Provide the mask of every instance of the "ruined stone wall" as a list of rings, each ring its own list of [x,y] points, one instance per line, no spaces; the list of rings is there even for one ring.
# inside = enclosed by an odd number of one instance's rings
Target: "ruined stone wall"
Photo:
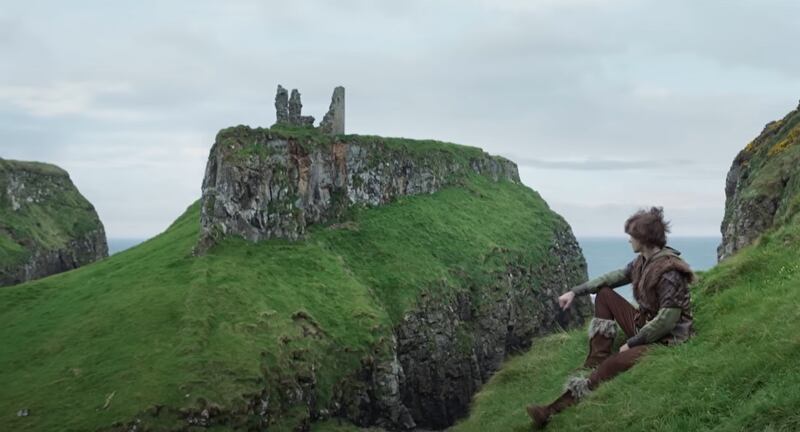
[[[315,117],[302,115],[302,106],[301,95],[297,89],[292,89],[290,96],[285,88],[278,84],[275,100],[276,116],[276,124],[306,127],[313,127]],[[339,135],[345,133],[345,94],[344,87],[339,86],[334,89],[329,109],[320,123],[319,130],[324,133],[330,135]]]
[[[324,133],[336,135],[345,133],[345,92],[344,87],[335,87],[330,106],[328,111],[325,115],[320,125],[320,130]]]

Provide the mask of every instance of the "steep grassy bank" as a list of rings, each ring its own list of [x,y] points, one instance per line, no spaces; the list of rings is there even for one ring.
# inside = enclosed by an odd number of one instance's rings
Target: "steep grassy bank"
[[[800,298],[797,294],[800,278],[800,222],[796,215],[793,220],[704,274],[692,290],[697,330],[697,336],[687,344],[673,348],[656,348],[635,368],[602,386],[583,403],[555,417],[547,430],[636,431],[676,431],[699,430],[728,431],[792,431],[800,429],[800,362],[800,333]],[[547,337],[528,353],[512,359],[492,379],[475,398],[470,417],[451,429],[455,431],[530,431],[530,422],[522,408],[529,403],[548,403],[559,395],[570,370],[578,366],[585,356],[587,345],[585,332],[577,331]]]
[[[366,354],[390,335],[391,326],[422,292],[440,296],[472,279],[503,269],[506,260],[533,265],[548,261],[547,245],[555,227],[566,229],[566,222],[550,211],[537,193],[519,184],[471,176],[460,185],[430,195],[405,197],[385,207],[353,209],[347,223],[313,227],[309,239],[301,242],[271,241],[254,244],[229,237],[201,258],[189,255],[198,237],[199,204],[192,205],[166,232],[140,245],[88,267],[0,291],[0,383],[0,425],[7,430],[93,430],[141,416],[152,427],[168,428],[185,426],[186,413],[162,414],[185,408],[228,409],[246,404],[249,396],[306,373],[316,375],[321,407],[328,402],[332,384],[358,367]],[[275,420],[274,431],[294,424],[291,412]],[[22,407],[31,410],[28,417],[15,416]],[[274,406],[283,395],[275,393],[271,402]]]

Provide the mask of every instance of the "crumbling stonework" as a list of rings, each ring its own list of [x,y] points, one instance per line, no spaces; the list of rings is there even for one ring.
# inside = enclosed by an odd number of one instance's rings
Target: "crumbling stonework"
[[[302,115],[302,108],[301,95],[297,89],[291,89],[291,96],[284,87],[278,85],[275,101],[276,115],[276,124],[281,124],[298,126],[313,127],[315,120],[313,116],[306,116]],[[319,129],[325,133],[331,135],[344,134],[345,113],[344,108],[344,87],[338,86],[334,90],[330,107],[323,120],[320,124]]]
[[[287,90],[280,85],[278,85],[277,92],[275,99],[276,117],[276,123],[281,124],[289,124],[288,94]]]
[[[302,111],[302,105],[300,97],[300,94],[297,89],[292,89],[289,99],[288,105],[289,123],[293,124],[297,124],[301,115]]]
[[[289,98],[288,105],[288,123],[293,125],[306,126],[313,126],[314,120],[314,116],[302,116],[302,105],[300,92],[295,89],[293,89]]]
[[[324,133],[333,135],[344,134],[345,132],[345,91],[344,87],[339,86],[334,89],[329,109],[320,124],[320,130]]]

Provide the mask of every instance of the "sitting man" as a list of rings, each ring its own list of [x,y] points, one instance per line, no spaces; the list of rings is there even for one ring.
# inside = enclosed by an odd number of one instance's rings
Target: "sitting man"
[[[595,294],[595,316],[589,327],[589,352],[583,367],[594,369],[588,378],[573,377],[567,382],[564,393],[552,403],[546,406],[529,405],[526,409],[536,426],[541,427],[546,425],[551,416],[576,403],[601,383],[631,368],[647,349],[648,344],[655,343],[674,345],[687,340],[693,332],[692,326],[693,322],[688,285],[693,279],[693,274],[688,264],[679,257],[679,252],[666,246],[666,235],[669,231],[669,223],[664,221],[662,208],[653,208],[635,213],[627,220],[624,227],[633,251],[640,254],[623,269],[613,271],[575,287],[558,298],[559,303],[563,310],[569,308],[575,297],[580,295]],[[612,289],[632,282],[634,297],[639,306],[638,310]],[[617,353],[611,353],[618,323],[628,338]]]

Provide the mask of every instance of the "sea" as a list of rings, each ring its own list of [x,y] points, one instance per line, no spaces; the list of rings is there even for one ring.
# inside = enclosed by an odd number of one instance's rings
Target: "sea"
[[[113,255],[123,251],[139,244],[147,240],[143,238],[109,238],[108,241],[109,255]]]
[[[635,257],[628,242],[627,237],[579,237],[578,240],[587,262],[589,279],[623,267]],[[685,259],[694,270],[707,270],[716,264],[716,249],[722,238],[717,237],[675,237],[669,239],[669,245],[681,252],[681,256]],[[112,238],[108,240],[110,255],[114,254],[139,244],[147,239],[133,238]],[[628,285],[617,288],[617,292],[630,301],[632,297],[631,287]]]

